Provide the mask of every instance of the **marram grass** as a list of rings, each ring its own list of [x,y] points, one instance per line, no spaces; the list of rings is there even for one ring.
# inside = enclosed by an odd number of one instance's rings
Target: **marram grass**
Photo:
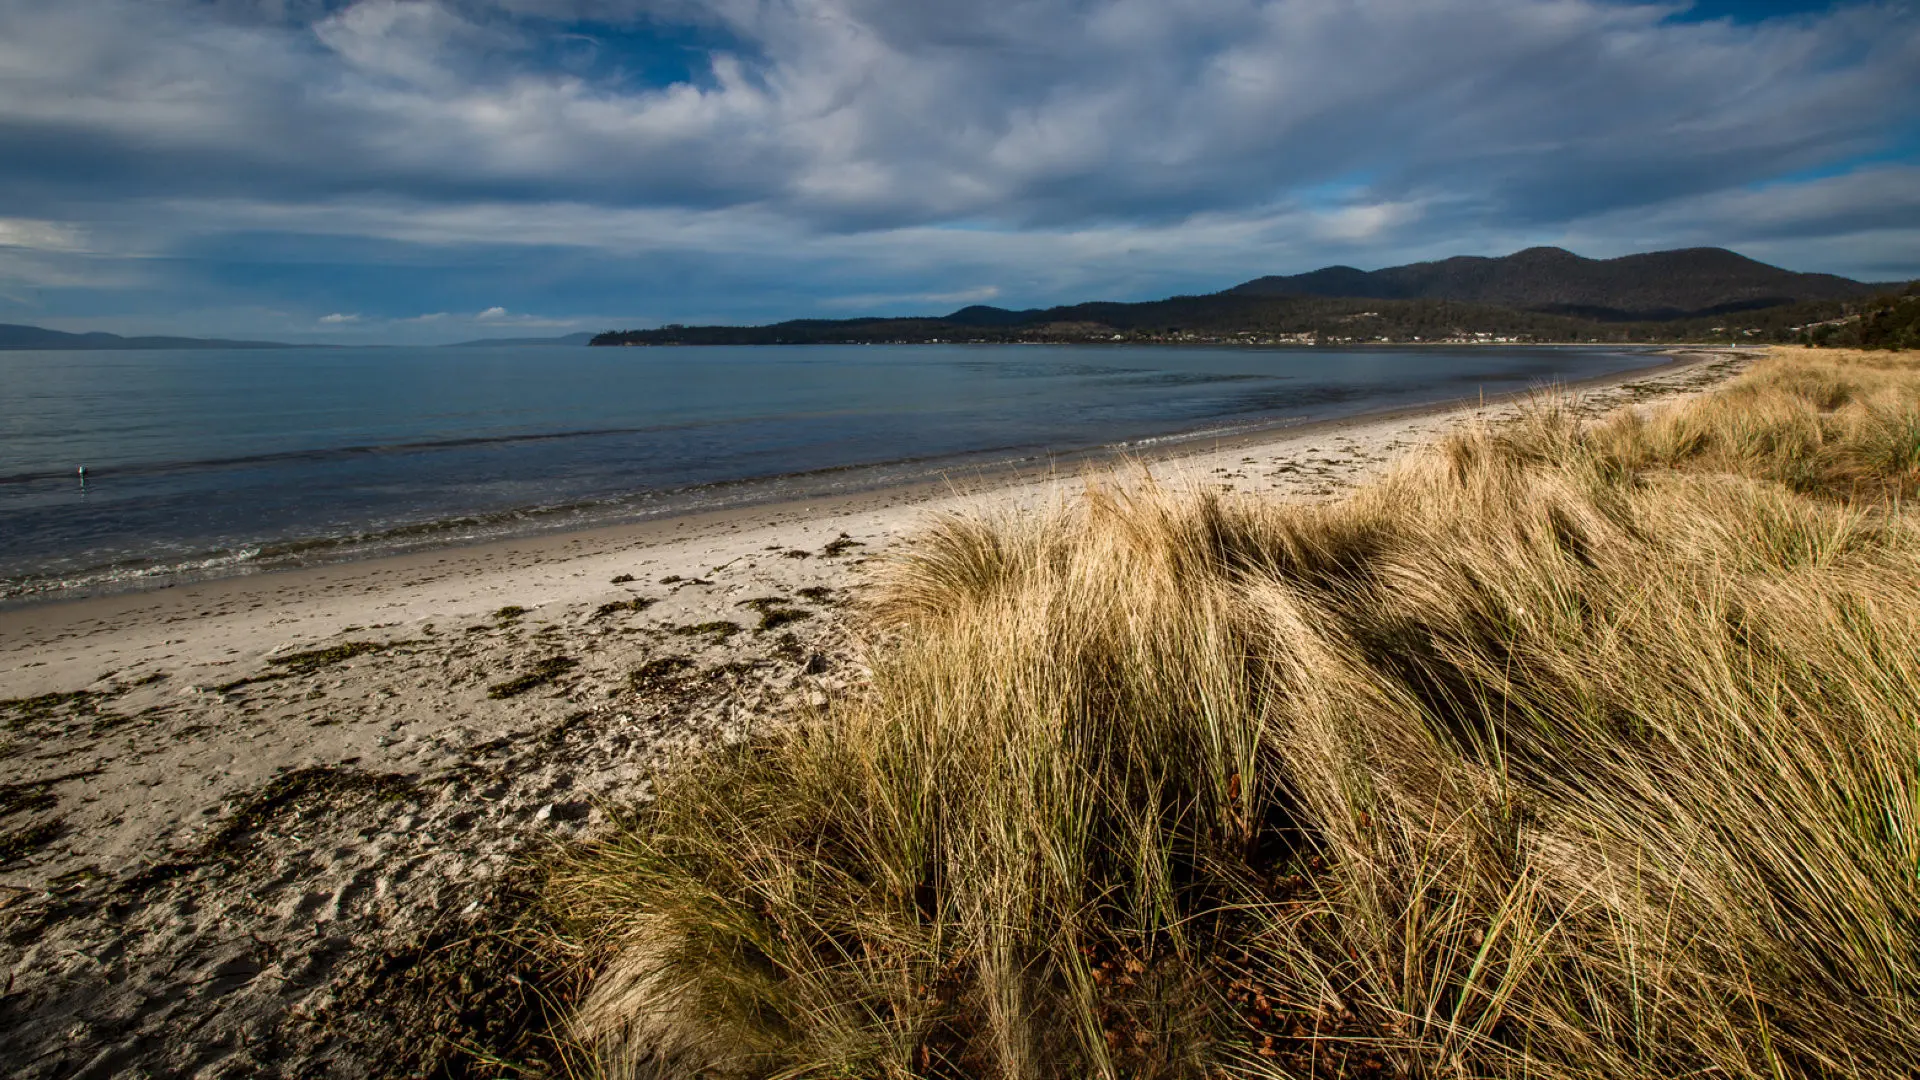
[[[1105,483],[1044,514],[938,521],[892,565],[875,625],[871,691],[791,730],[677,771],[619,830],[558,868],[549,897],[593,983],[569,1033],[603,1075],[753,1077],[1882,1077],[1920,1074],[1920,535],[1903,505],[1920,483],[1920,364],[1914,356],[1797,355],[1769,359],[1718,392],[1589,425],[1544,400],[1519,424],[1452,437],[1338,503],[1303,504],[1172,490],[1138,479]]]

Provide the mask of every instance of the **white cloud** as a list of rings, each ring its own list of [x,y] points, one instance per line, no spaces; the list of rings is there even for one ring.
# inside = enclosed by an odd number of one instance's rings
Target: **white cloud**
[[[1312,228],[1315,235],[1325,240],[1347,242],[1379,240],[1417,221],[1423,213],[1423,206],[1417,201],[1380,202],[1348,206],[1319,214]]]
[[[362,316],[355,314],[332,313],[321,317],[318,321],[323,324],[350,324],[362,322]]]
[[[998,286],[991,285],[955,291],[901,293],[869,293],[827,298],[821,303],[833,307],[867,309],[887,309],[916,304],[961,305],[984,304],[1000,298],[1002,291]]]
[[[361,0],[312,25],[312,34],[353,69],[376,79],[389,79],[421,89],[447,94],[459,94],[464,82],[458,69],[464,58],[512,43],[510,35],[486,30],[431,0]]]
[[[501,306],[494,306],[481,311],[475,318],[479,321],[488,321],[504,319],[508,316],[507,309]]]
[[[72,225],[51,221],[10,218],[0,218],[0,246],[38,251],[67,253],[84,251],[87,247],[84,232]]]

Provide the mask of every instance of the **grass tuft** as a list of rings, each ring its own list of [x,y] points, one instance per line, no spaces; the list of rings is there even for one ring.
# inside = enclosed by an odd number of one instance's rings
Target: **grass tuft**
[[[1566,402],[1542,398],[1518,424],[1456,435],[1339,502],[1300,505],[1119,480],[1021,517],[941,519],[888,567],[876,603],[872,685],[789,732],[708,756],[658,780],[656,798],[557,867],[547,898],[567,947],[595,976],[569,1027],[607,1076],[951,1077],[1870,1077],[1920,1074],[1920,589],[1920,534],[1910,516],[1920,372],[1914,356],[1778,356],[1716,391],[1657,410],[1583,423]]]

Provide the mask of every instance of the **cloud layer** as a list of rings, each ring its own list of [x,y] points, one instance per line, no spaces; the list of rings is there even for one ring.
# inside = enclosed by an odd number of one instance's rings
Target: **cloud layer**
[[[1024,303],[1223,287],[1244,276],[1560,242],[1592,254],[1699,243],[1723,244],[1797,267],[1888,278],[1920,275],[1920,14],[1908,3],[1856,3],[1754,19],[1670,5],[1562,0],[681,0],[0,0],[0,319],[239,317],[369,335],[411,318],[418,334],[456,335],[479,318],[418,321],[425,311],[544,311],[552,324],[835,313],[860,300],[917,310],[957,295]]]

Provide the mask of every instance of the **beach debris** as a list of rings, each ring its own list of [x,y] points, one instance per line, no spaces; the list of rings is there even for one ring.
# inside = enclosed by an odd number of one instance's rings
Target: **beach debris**
[[[674,655],[655,658],[642,665],[631,673],[629,679],[631,687],[637,691],[653,691],[671,689],[679,683],[682,675],[694,666],[694,661],[687,657]]]
[[[564,656],[551,656],[538,662],[532,672],[489,686],[488,698],[501,699],[513,697],[551,683],[579,664],[578,660]]]
[[[64,830],[64,823],[57,818],[28,826],[18,830],[0,833],[0,868],[9,867],[28,858],[58,839]]]
[[[600,605],[589,618],[590,621],[624,612],[641,612],[655,603],[654,599],[637,597],[628,600],[611,602]]]
[[[845,554],[853,548],[865,546],[863,542],[853,539],[847,533],[841,532],[837,538],[831,541],[823,547],[822,554],[827,557],[837,557]]]
[[[733,636],[741,632],[743,628],[737,623],[725,620],[710,621],[673,628],[672,633],[684,636],[696,636],[707,635],[711,637],[714,644],[724,643]]]
[[[297,672],[303,672],[338,663],[365,654],[379,652],[394,646],[399,642],[348,641],[332,646],[268,658],[268,664],[289,668]]]
[[[402,645],[413,644],[411,640],[398,640],[390,642],[350,641],[330,646],[266,658],[267,663],[282,670],[247,676],[214,686],[212,690],[217,693],[228,694],[250,685],[301,676],[364,655],[382,652]],[[198,687],[191,687],[191,692],[200,692]]]
[[[745,607],[755,611],[761,616],[757,630],[763,632],[812,617],[812,612],[790,606],[791,600],[783,596],[767,596],[740,602],[738,606]]]

